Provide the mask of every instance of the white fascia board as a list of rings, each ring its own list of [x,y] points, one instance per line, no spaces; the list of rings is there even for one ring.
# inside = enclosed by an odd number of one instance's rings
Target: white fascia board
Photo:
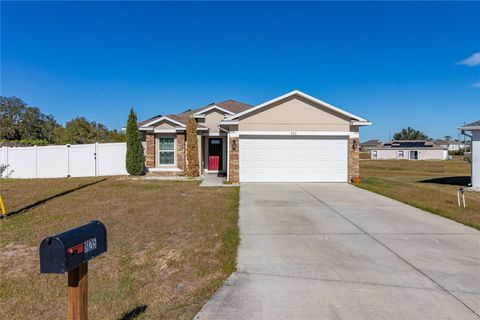
[[[480,130],[480,126],[466,126],[458,128],[459,130],[466,131],[475,131]]]
[[[186,129],[187,128],[179,127],[175,127],[177,128],[169,129],[156,129],[150,130],[148,131],[153,131],[155,133],[174,133],[178,131],[185,131]],[[197,130],[204,131],[204,130],[208,130],[208,128],[197,128]],[[141,128],[140,130],[142,130]]]
[[[206,133],[202,134],[202,136],[213,137],[226,136],[226,133],[222,133],[219,132],[215,133]]]
[[[238,125],[239,123],[239,121],[222,121],[218,124],[223,125]]]
[[[176,133],[176,129],[154,129],[153,132],[156,133]]]
[[[152,131],[155,129],[152,127],[148,127],[146,128],[142,127],[137,128],[141,131]]]
[[[194,114],[195,117],[200,116],[205,113],[213,109],[216,109],[228,114],[233,115],[234,115],[234,113],[218,106],[217,105],[213,105],[205,109],[199,111]]]
[[[372,125],[372,122],[368,121],[351,121],[350,124],[354,126],[368,126]]]
[[[255,107],[251,108],[247,110],[226,118],[225,120],[233,120],[238,118],[242,116],[260,109],[274,103],[287,98],[294,95],[298,95],[306,99],[325,107],[325,108],[329,109],[338,113],[362,122],[368,122],[367,120],[336,107],[323,101],[306,94],[297,90],[292,91],[286,94],[263,103]]]
[[[339,136],[358,137],[358,132],[342,131],[234,131],[230,133],[233,136],[246,135],[250,135],[283,136]]]
[[[141,128],[148,127],[152,125],[161,121],[166,120],[182,127],[185,127],[185,125],[177,121],[167,117],[162,117],[157,119],[156,119],[141,126]]]

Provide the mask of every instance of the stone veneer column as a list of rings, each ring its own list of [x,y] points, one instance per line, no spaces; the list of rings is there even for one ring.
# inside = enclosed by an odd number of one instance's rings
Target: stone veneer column
[[[152,133],[147,133],[146,136],[146,149],[145,153],[146,157],[146,164],[147,168],[154,168],[155,166],[155,135]]]
[[[357,138],[350,138],[348,142],[349,143],[348,150],[348,178],[349,182],[351,182],[355,183],[360,181],[359,158],[359,139]],[[356,148],[354,150],[354,146],[355,144]]]
[[[239,138],[237,137],[231,137],[230,139],[229,152],[229,162],[228,166],[229,174],[229,181],[232,182],[239,182]],[[233,147],[235,144],[235,150]]]
[[[177,133],[176,136],[176,158],[177,168],[185,172],[186,168],[185,145],[185,133]]]

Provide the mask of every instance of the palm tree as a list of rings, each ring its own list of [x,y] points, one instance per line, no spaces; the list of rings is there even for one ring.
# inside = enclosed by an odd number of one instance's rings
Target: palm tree
[[[427,140],[429,139],[427,135],[426,135],[422,132],[409,127],[403,129],[399,132],[395,133],[393,137],[394,140]]]

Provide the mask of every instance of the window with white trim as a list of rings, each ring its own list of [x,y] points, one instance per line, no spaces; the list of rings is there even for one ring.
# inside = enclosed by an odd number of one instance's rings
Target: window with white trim
[[[402,150],[397,150],[397,158],[404,158],[404,151]]]
[[[160,136],[158,140],[159,144],[159,159],[158,161],[159,165],[174,165],[175,163],[175,139],[174,137],[166,136]]]

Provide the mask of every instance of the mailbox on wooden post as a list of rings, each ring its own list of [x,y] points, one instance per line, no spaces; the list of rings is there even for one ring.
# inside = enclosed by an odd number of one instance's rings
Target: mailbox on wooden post
[[[59,234],[45,238],[40,244],[40,273],[63,273],[68,272],[68,303],[67,312],[69,320],[86,320],[88,317],[87,299],[88,295],[88,261],[101,254],[107,251],[107,233],[106,228],[100,221],[92,221],[86,224]]]

